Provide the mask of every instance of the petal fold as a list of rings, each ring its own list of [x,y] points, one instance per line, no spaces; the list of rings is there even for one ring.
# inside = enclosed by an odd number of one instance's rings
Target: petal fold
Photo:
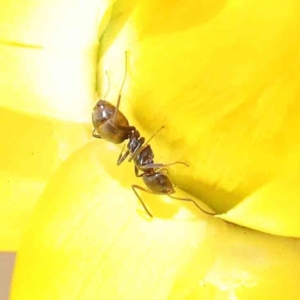
[[[258,230],[273,234],[300,238],[300,225],[299,221],[300,217],[300,176],[298,170],[280,177],[274,180],[248,197],[237,206],[225,214],[220,215],[219,217],[225,220]]]

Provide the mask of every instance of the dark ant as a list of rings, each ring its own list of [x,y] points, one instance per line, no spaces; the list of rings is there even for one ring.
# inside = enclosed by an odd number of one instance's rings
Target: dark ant
[[[193,200],[189,198],[178,198],[171,195],[175,193],[173,184],[168,176],[168,171],[166,168],[175,164],[183,164],[189,167],[189,165],[183,162],[175,162],[168,164],[158,163],[154,163],[154,154],[149,143],[154,136],[163,128],[163,126],[152,135],[149,140],[145,143],[145,138],[140,136],[139,132],[134,126],[130,126],[126,117],[121,113],[119,109],[121,98],[121,94],[127,74],[127,52],[125,52],[125,73],[122,84],[120,89],[116,106],[102,99],[98,100],[93,110],[92,116],[92,120],[94,128],[92,135],[93,137],[103,139],[113,143],[118,144],[128,139],[127,150],[123,155],[124,146],[118,158],[117,165],[119,165],[130,155],[129,161],[133,160],[135,167],[135,175],[142,178],[149,190],[146,189],[137,185],[132,185],[132,188],[145,210],[150,217],[153,217],[149,210],[136,190],[138,189],[151,194],[166,195],[173,199],[178,200],[191,202],[200,210],[204,213],[211,215],[215,215],[215,213],[208,212],[204,210]]]

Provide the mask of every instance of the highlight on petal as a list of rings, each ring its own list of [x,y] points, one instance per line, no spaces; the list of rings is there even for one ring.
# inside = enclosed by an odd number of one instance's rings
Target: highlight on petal
[[[146,218],[142,210],[137,213],[138,202],[130,187],[132,183],[138,184],[143,181],[133,175],[133,164],[125,163],[119,167],[114,164],[119,150],[107,144],[94,142],[75,153],[63,164],[50,181],[32,217],[18,254],[12,289],[11,299],[68,299],[115,299],[119,298],[138,299],[168,299],[172,294],[172,299],[183,299],[182,295],[196,294],[209,298],[240,294],[247,299],[260,297],[266,293],[275,299],[278,293],[271,284],[285,278],[286,295],[296,295],[298,291],[298,278],[300,274],[300,263],[298,257],[300,244],[296,240],[270,236],[243,228],[235,227],[215,218],[207,216],[195,211],[185,219],[180,218],[166,219],[158,217],[151,221]],[[159,196],[142,193],[143,199],[152,210],[155,216],[185,210],[182,203],[163,203]]]
[[[90,43],[94,40],[97,33],[99,22],[108,9],[116,1],[112,0],[105,0],[103,1],[91,0],[87,2],[83,1],[72,1],[68,0],[58,1],[44,1],[42,2],[34,0],[17,1],[1,0],[0,23],[1,41],[13,41],[31,45],[50,46],[67,46],[76,49]]]
[[[2,1],[0,12],[0,105],[29,113],[75,121],[87,121],[90,111],[89,103],[94,96],[96,67],[99,29],[99,24],[102,18],[102,32],[106,26],[110,7],[115,1],[104,1],[92,0],[87,2],[83,1],[46,1],[40,2],[32,0],[24,1]]]
[[[272,234],[294,237],[300,237],[300,226],[299,222],[300,216],[300,203],[299,199],[300,193],[300,176],[298,170],[280,177],[260,189],[251,195],[237,206],[225,214],[218,216],[222,219]]]
[[[81,122],[87,121],[90,110],[89,102],[94,96],[94,85],[96,48],[90,46],[86,49],[55,48],[46,47],[42,48],[33,48],[25,46],[20,46],[2,43],[0,46],[0,61],[1,65],[0,76],[0,105],[5,108],[41,117],[55,118],[62,120]]]

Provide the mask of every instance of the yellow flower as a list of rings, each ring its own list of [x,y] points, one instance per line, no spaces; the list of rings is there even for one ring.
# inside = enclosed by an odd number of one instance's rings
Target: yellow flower
[[[300,210],[297,167],[300,161],[298,140],[299,122],[299,53],[300,6],[296,0],[259,2],[254,0],[200,1],[48,1],[41,3],[30,0],[21,2],[2,1],[0,12],[1,69],[0,94],[2,131],[1,164],[1,180],[0,241],[1,250],[19,251],[12,288],[12,299],[280,299],[295,299],[299,298],[298,279],[300,274],[299,243],[300,229],[297,222]],[[156,217],[153,221],[147,221],[131,189],[132,184],[142,184],[141,179],[135,177],[132,164],[124,163],[118,167],[115,163],[121,149],[103,140],[92,140],[90,116],[94,100],[95,77],[101,82],[100,91],[103,96],[109,87],[105,72],[109,73],[110,85],[107,100],[115,103],[124,74],[124,51],[128,49],[128,76],[122,94],[121,110],[143,135],[148,137],[162,125],[166,127],[152,142],[156,162],[184,161],[190,164],[189,169],[179,165],[170,168],[170,175],[178,185],[222,214],[218,217],[265,233],[229,224],[219,219],[204,215],[191,205],[141,193],[142,197]]]

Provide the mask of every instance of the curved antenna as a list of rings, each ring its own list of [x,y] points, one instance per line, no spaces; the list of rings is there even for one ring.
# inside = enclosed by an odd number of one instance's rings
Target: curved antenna
[[[125,82],[127,75],[127,51],[125,51],[125,64],[124,77],[119,91],[117,103],[116,105],[114,114],[112,118],[112,122],[114,122],[116,118],[119,108],[121,99],[121,95]]]
[[[124,75],[123,79],[119,92],[119,98],[120,96],[122,91],[127,75],[127,52],[129,51],[125,51],[125,64]]]

